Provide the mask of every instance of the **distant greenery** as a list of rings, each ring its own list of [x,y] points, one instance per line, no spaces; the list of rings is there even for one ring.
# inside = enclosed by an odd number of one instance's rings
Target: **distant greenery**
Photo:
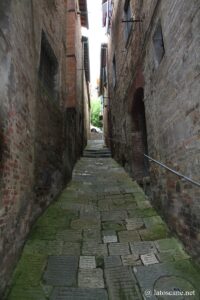
[[[92,99],[91,102],[91,124],[96,127],[102,127],[102,123],[99,119],[100,114],[101,110],[101,103],[100,99]]]

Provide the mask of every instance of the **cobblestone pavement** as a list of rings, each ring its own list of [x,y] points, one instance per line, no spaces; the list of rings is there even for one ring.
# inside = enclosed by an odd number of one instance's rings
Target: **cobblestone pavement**
[[[102,148],[102,141],[90,141],[85,156],[77,164],[74,170],[73,179],[60,196],[45,212],[37,221],[24,248],[21,258],[14,273],[12,282],[7,298],[9,300],[104,300],[109,299],[113,300],[124,299],[130,300],[145,299],[200,299],[199,294],[200,274],[181,244],[169,231],[165,223],[153,208],[141,189],[111,157],[99,157],[107,150]],[[177,295],[171,296],[157,296],[161,293],[171,292]],[[188,296],[182,294],[189,291]]]

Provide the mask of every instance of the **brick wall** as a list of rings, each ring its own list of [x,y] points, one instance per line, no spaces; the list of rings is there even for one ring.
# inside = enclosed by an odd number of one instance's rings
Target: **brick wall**
[[[80,29],[80,17],[78,16],[72,21],[76,23],[76,29],[70,37],[71,31],[67,32],[67,0],[53,1],[46,0],[38,1],[16,1],[2,0],[0,4],[0,146],[0,271],[0,299],[5,286],[9,282],[10,276],[31,226],[36,218],[55,197],[60,191],[66,181],[70,179],[73,166],[82,151],[86,138],[82,138],[84,129],[83,104],[83,87],[80,81],[81,72],[76,71],[80,65],[73,66],[77,86],[73,90],[73,102],[71,99],[72,95],[69,89],[71,84],[68,80],[72,75],[70,70],[71,66],[67,56],[67,44],[73,39],[78,41],[81,46]],[[42,31],[51,50],[47,50],[50,61],[54,55],[57,63],[55,79],[55,92],[49,92],[39,76],[41,63],[41,49]],[[76,46],[76,60],[80,63],[82,55],[82,47]],[[70,102],[76,103],[76,107],[71,107]]]
[[[138,146],[138,141],[142,146],[142,135],[135,134],[133,113],[132,111],[132,107],[134,99],[134,94],[137,88],[143,87],[144,84],[139,56],[140,52],[139,48],[141,41],[141,32],[142,28],[140,23],[136,23],[132,25],[132,29],[128,40],[126,39],[125,28],[126,24],[118,20],[124,19],[124,1],[115,1],[114,4],[111,29],[111,34],[109,39],[108,58],[109,63],[108,67],[109,97],[111,98],[110,105],[110,122],[111,146],[114,156],[134,178],[140,180],[143,174],[143,170],[136,165],[137,158],[142,155],[143,148]],[[135,15],[139,19],[141,8],[137,6],[139,1],[131,1],[130,3],[132,11]],[[116,60],[116,86],[113,88],[113,69],[112,63],[114,55]],[[140,135],[140,141],[137,139]]]
[[[188,1],[178,1],[160,2],[155,11],[152,25],[149,30],[149,38],[146,45],[148,51],[145,57],[144,64],[145,84],[145,102],[147,122],[149,154],[153,157],[161,161],[170,167],[200,182],[199,169],[200,171],[200,145],[199,141],[200,117],[199,97],[200,93],[199,53],[200,41],[197,37],[199,25],[200,15],[199,6],[196,0],[188,3]],[[181,180],[176,176],[162,170],[156,166],[151,164],[152,171],[151,174],[153,197],[154,202],[157,207],[160,207],[166,216],[171,227],[180,235],[187,245],[191,252],[199,257],[200,249],[200,236],[199,232],[200,224],[199,188],[191,184]],[[159,66],[156,68],[155,59],[155,54],[152,39],[159,20],[161,21],[165,50],[165,54]],[[148,10],[144,7],[144,14]]]
[[[182,173],[200,182],[199,171],[200,158],[199,153],[200,147],[199,143],[200,115],[199,96],[200,92],[199,61],[199,50],[200,43],[198,30],[199,26],[199,8],[198,1],[173,1],[153,0],[146,2],[131,0],[130,2],[134,18],[143,21],[134,23],[128,41],[126,41],[124,31],[126,25],[118,20],[124,19],[124,1],[115,1],[108,47],[108,61],[110,110],[110,136],[112,141],[111,146],[114,157],[118,160],[135,179],[142,178],[146,173],[141,169],[145,166],[145,162],[138,164],[137,157],[141,157],[145,144],[135,128],[135,112],[134,101],[138,89],[144,88],[144,100],[147,134],[147,143],[149,155]],[[199,188],[184,181],[152,163],[149,163],[149,171],[151,179],[152,198],[153,204],[162,211],[172,229],[177,232],[193,254],[198,257],[200,252],[199,243],[200,208],[199,203]],[[161,25],[165,52],[159,64],[156,54],[162,48],[162,44],[155,46],[159,25]],[[113,72],[112,63],[114,55],[116,60],[116,86],[113,88]]]

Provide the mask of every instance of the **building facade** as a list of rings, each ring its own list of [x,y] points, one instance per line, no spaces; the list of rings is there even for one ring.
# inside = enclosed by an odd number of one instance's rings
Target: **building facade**
[[[106,13],[109,36],[107,60],[108,70],[109,126],[109,138],[111,145],[112,153],[115,159],[122,164],[135,180],[142,184],[150,179],[151,193],[152,202],[163,214],[167,220],[169,225],[182,239],[191,253],[198,258],[200,251],[200,207],[199,203],[200,187],[182,179],[159,165],[145,158],[144,154],[193,179],[200,183],[200,100],[200,79],[199,58],[200,38],[199,31],[200,13],[198,1],[179,0],[175,1],[153,0],[148,1],[130,0],[116,1],[108,1],[112,8]]]
[[[88,74],[89,70],[88,65],[84,64],[85,58],[88,54],[84,46],[81,34],[81,26],[88,27],[87,14],[82,15],[81,10],[87,11],[86,1],[55,0],[25,1],[2,0],[0,4],[0,298],[13,270],[31,226],[36,218],[58,194],[64,185],[71,177],[73,165],[81,154],[86,143],[89,123],[87,119],[89,106]]]

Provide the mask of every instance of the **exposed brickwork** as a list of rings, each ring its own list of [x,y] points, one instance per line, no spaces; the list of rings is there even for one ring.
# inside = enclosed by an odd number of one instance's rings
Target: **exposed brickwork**
[[[109,96],[111,100],[110,125],[113,156],[138,180],[146,175],[146,165],[141,155],[148,150],[149,155],[176,170],[200,182],[199,171],[200,166],[199,147],[200,109],[199,102],[200,86],[199,77],[199,50],[200,42],[198,37],[199,19],[199,8],[198,1],[172,1],[152,0],[144,5],[142,1],[130,0],[133,18],[143,22],[134,23],[128,40],[125,40],[125,24],[118,21],[124,18],[124,1],[115,1],[112,19],[111,32],[108,49]],[[181,180],[178,177],[150,162],[149,168],[153,202],[165,215],[170,225],[181,237],[193,254],[199,256],[200,251],[199,244],[200,239],[199,230],[200,223],[199,188]],[[137,110],[134,104],[137,93],[141,87],[145,91],[143,100],[145,108],[147,138],[145,143],[142,126],[138,132],[135,120],[142,114],[136,114]],[[114,53],[116,60],[116,86],[113,88],[112,69],[112,64]],[[164,46],[161,41],[156,40],[155,36],[159,23],[162,31]],[[156,53],[162,50],[161,60],[156,57]]]
[[[63,185],[71,176],[73,166],[82,151],[86,141],[88,121],[83,118],[83,103],[86,99],[85,110],[88,110],[88,91],[83,93],[83,82],[84,78],[83,71],[78,72],[82,63],[82,56],[80,18],[77,14],[73,21],[75,30],[69,33],[66,29],[68,20],[67,1],[63,0],[21,1],[11,1],[3,0],[0,4],[0,94],[1,100],[0,105],[0,258],[0,298],[5,285],[9,280],[12,271],[31,226],[36,218],[60,191]],[[48,92],[39,79],[39,75],[42,31],[44,33],[52,52],[56,59],[58,66],[55,79],[56,97]],[[75,82],[79,81],[79,85],[74,90],[74,95],[70,94],[70,85],[68,79],[71,75],[71,66],[67,56],[68,52],[67,46],[74,40],[79,40],[79,45],[76,49],[76,59],[80,65],[72,63],[73,74]],[[76,107],[68,108],[68,103],[76,103]],[[78,8],[78,0],[76,4]]]

